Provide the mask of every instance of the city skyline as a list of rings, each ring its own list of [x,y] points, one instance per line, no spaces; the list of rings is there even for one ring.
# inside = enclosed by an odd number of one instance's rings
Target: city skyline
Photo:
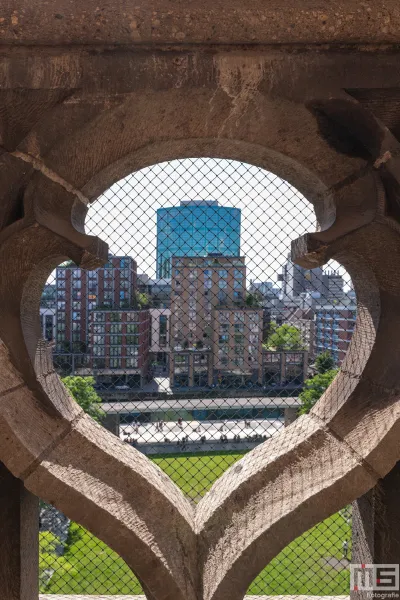
[[[229,206],[240,209],[242,215],[241,254],[246,256],[249,276],[256,281],[276,280],[290,248],[290,241],[305,233],[317,229],[312,206],[298,190],[272,173],[248,164],[222,159],[185,159],[154,165],[132,174],[112,186],[90,206],[87,219],[87,233],[97,235],[109,243],[111,254],[132,255],[132,249],[137,250],[133,257],[138,262],[138,272],[147,274],[152,278],[156,278],[156,238],[157,232],[156,217],[158,208],[178,207],[182,200],[217,200],[221,206]],[[342,268],[332,263],[334,269],[345,275],[345,281],[349,282],[349,277]]]
[[[301,319],[301,311],[307,312],[317,297],[303,292],[319,292],[324,301],[337,301],[343,297],[344,269],[331,276],[326,274],[334,265],[310,271],[297,266],[290,259],[289,245],[291,240],[314,228],[312,207],[299,192],[272,174],[255,167],[232,161],[208,159],[188,159],[156,165],[142,170],[113,185],[89,210],[86,227],[87,233],[97,235],[109,243],[109,264],[95,271],[84,271],[71,264],[57,269],[57,351],[87,354],[88,345],[89,315],[90,310],[124,310],[137,311],[140,306],[158,308],[171,306],[171,349],[178,352],[178,347],[193,349],[211,339],[210,332],[205,330],[218,317],[212,313],[212,297],[222,305],[236,305],[236,311],[245,309],[248,291],[257,281],[283,291],[283,296],[264,292],[268,314],[260,331],[267,330],[266,324],[273,319],[279,324],[290,318]],[[143,362],[140,356],[140,344],[127,343],[124,336],[124,318],[117,323],[110,317],[110,323],[91,323],[97,334],[90,339],[96,347],[91,359],[98,369],[100,363],[115,368],[138,368]],[[148,285],[143,277],[142,298],[136,289],[138,272],[154,279],[167,278],[171,281],[171,265],[185,263],[188,257],[188,281],[182,281],[182,274],[179,267],[175,269],[167,303],[161,304],[152,290],[153,282]],[[247,348],[254,345],[237,343],[224,355],[230,366],[248,365],[256,353],[246,356]],[[217,257],[233,260],[232,274],[225,264],[217,268],[219,276],[211,280],[209,274]],[[125,272],[130,261],[134,266],[134,275],[127,280]],[[211,365],[216,364],[214,355],[217,342],[213,340]],[[248,275],[239,277],[238,260]],[[240,334],[233,328],[234,333],[220,334],[236,339]],[[289,210],[288,203],[296,205],[297,214]],[[43,330],[49,317],[43,313]],[[161,357],[162,368],[168,362]],[[249,302],[259,301],[249,295]],[[257,363],[261,369],[261,352]],[[257,382],[263,380],[260,370]],[[209,307],[203,315],[203,305]],[[115,333],[108,338],[110,328]]]
[[[109,244],[109,256],[131,256],[138,263],[138,272],[148,275],[150,279],[157,279],[156,266],[157,209],[169,206],[179,206],[181,200],[210,199],[210,193],[223,206],[231,205],[242,210],[241,254],[246,256],[249,278],[255,282],[271,281],[280,288],[278,277],[290,251],[290,242],[304,233],[317,229],[312,206],[298,190],[272,173],[245,163],[210,158],[177,160],[148,167],[130,175],[114,184],[89,206],[85,227],[87,234],[98,236]],[[343,267],[334,261],[330,261],[324,268],[324,272],[332,271],[343,276],[346,293],[352,286],[350,276]],[[224,175],[223,179],[214,176],[212,182],[205,177],[199,182],[196,178],[205,168],[208,172],[217,170]],[[252,201],[243,204],[241,195],[237,192],[239,183],[247,182],[247,192]],[[260,206],[257,194],[262,191],[261,197],[268,195],[267,210],[263,213],[264,206]],[[288,196],[297,202],[297,213],[285,204]],[[147,185],[150,181],[159,182],[163,179],[161,188],[157,192],[155,184]],[[47,284],[55,283],[55,269],[49,276]],[[215,180],[223,182],[222,189],[218,190]],[[270,231],[269,241],[265,242],[263,237]],[[260,179],[264,181],[262,186],[253,184]],[[143,183],[147,183],[145,197],[140,196],[145,188]],[[134,193],[134,187],[139,182],[138,190]],[[145,203],[146,208],[137,209]],[[236,201],[232,196],[236,193]]]

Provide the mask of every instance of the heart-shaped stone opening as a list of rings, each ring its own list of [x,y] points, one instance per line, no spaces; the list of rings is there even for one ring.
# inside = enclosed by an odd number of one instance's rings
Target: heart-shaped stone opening
[[[379,357],[374,353],[380,324],[380,303],[389,301],[382,276],[384,264],[372,265],[365,228],[328,243],[321,234],[294,247],[294,258],[307,266],[298,269],[284,254],[283,292],[249,283],[248,268],[258,279],[272,267],[261,253],[269,232],[276,237],[292,224],[296,210],[301,218],[302,234],[311,229],[298,205],[302,200],[286,183],[254,167],[202,158],[198,170],[220,194],[219,199],[177,197],[176,189],[187,195],[186,185],[166,186],[171,166],[157,165],[151,186],[148,172],[137,172],[134,182],[115,183],[117,226],[109,219],[112,256],[98,261],[99,245],[75,233],[68,244],[43,225],[22,228],[14,233],[13,245],[24,237],[19,249],[26,269],[11,280],[21,300],[21,338],[28,352],[10,360],[4,347],[2,361],[9,370],[4,387],[4,455],[10,457],[7,466],[25,481],[27,487],[108,542],[137,574],[149,598],[200,600],[242,598],[254,577],[293,539],[373,486],[395,459],[395,454],[382,456],[397,426],[397,404],[380,388],[371,396],[361,375],[367,364],[374,374],[379,371]],[[321,332],[326,328],[333,344],[336,322],[354,324],[354,305],[345,303],[339,275],[329,277],[316,265],[332,258],[339,260],[356,276],[358,268],[368,275],[369,289],[355,278],[360,304],[358,329],[341,373],[311,413],[284,428],[284,411],[291,416],[301,403],[294,391],[301,392],[310,367],[301,331],[291,319],[291,308],[304,311],[315,306],[310,288],[325,281],[331,304],[320,305]],[[50,346],[34,342],[39,329],[31,318],[39,284],[55,258],[67,255],[77,263],[64,262],[57,268],[56,289],[47,288],[48,303],[55,290],[55,320],[50,322],[49,306],[41,306],[43,334],[55,336],[55,362],[73,395],[89,410],[116,431],[116,414],[126,415],[118,425],[120,441],[95,423],[70,400],[53,369]],[[139,288],[134,262],[126,249],[128,234],[137,257],[155,247],[147,232],[156,224],[148,215],[148,207],[137,202],[144,194],[158,220],[158,253],[155,263],[158,289],[169,286],[170,307],[149,306],[154,289]],[[161,466],[189,453],[193,455],[176,478],[178,485],[196,467],[199,486],[188,499],[162,470],[144,456],[157,454]],[[235,248],[178,252],[167,244],[192,236],[194,246],[214,238],[225,248],[230,237]],[[164,357],[151,366],[149,332],[157,323],[157,356],[164,340],[168,345],[169,386],[163,382]],[[245,211],[256,219],[247,228],[246,261],[240,250],[241,221],[237,206],[225,206],[239,197]],[[206,474],[213,464],[235,462],[237,453],[247,451],[195,506],[212,480]],[[290,199],[290,211],[268,214],[268,197]],[[176,205],[157,207],[157,176]],[[328,374],[336,359],[324,356],[314,368]],[[222,186],[221,169],[245,182]],[[282,303],[286,322],[271,321],[272,312]],[[74,203],[70,210],[75,226],[84,213]],[[39,244],[42,254],[31,258],[28,254],[29,244]],[[303,393],[304,413],[317,398]],[[124,203],[135,217],[136,237],[125,211]],[[386,242],[396,251],[397,231]],[[31,428],[20,426],[21,405],[27,422]],[[370,225],[378,238],[384,223]],[[375,433],[359,444],[367,427]],[[187,172],[196,168],[196,160],[189,159]],[[249,193],[248,171],[256,182]],[[92,218],[103,211],[94,204]],[[267,234],[254,226],[264,222]],[[297,272],[304,287],[296,288]],[[96,392],[105,402],[97,407]],[[198,461],[213,452],[212,460]],[[181,162],[175,168],[182,179]],[[321,393],[322,378],[315,383]],[[197,183],[190,188],[198,195]],[[294,303],[285,307],[286,298]]]
[[[72,394],[83,402],[91,392],[75,375],[95,370],[97,393],[107,399],[107,419],[119,419],[120,437],[152,458],[194,503],[198,502],[222,473],[249,450],[280,431],[286,418],[297,411],[298,395],[313,355],[324,348],[319,322],[313,340],[312,332],[317,296],[326,288],[324,313],[341,301],[336,311],[335,333],[339,326],[338,317],[351,316],[346,322],[346,338],[353,330],[354,307],[344,271],[323,275],[322,268],[307,272],[287,261],[291,239],[315,228],[312,207],[296,190],[272,174],[238,162],[208,159],[196,159],[164,163],[138,172],[114,185],[90,208],[86,224],[86,231],[108,241],[113,256],[105,270],[93,270],[87,274],[71,264],[58,269],[54,281],[49,280],[45,291],[46,305],[41,310],[45,336],[52,337],[56,328],[56,364]],[[202,325],[190,304],[199,292],[188,264],[196,254],[205,254],[207,244],[219,250],[226,256],[243,257],[240,267],[206,264],[203,255],[196,261],[197,277],[206,286],[200,301],[222,304],[217,296],[224,294],[228,310],[236,305],[238,322],[230,323],[230,318],[218,323],[218,342],[234,335],[235,347],[231,352],[242,350],[243,363],[254,358],[254,372],[261,367],[262,386],[243,369],[243,374],[229,373],[214,390],[208,382],[216,379],[215,364],[210,365],[209,356],[216,341],[207,337],[207,329],[216,329],[213,317]],[[195,322],[197,339],[190,347],[200,352],[176,353],[174,369],[170,364],[171,351],[179,345],[173,337],[173,327],[181,331],[190,315]],[[244,289],[255,306],[271,313],[258,322],[250,322],[233,297],[236,289],[242,293]],[[132,286],[138,295],[137,303],[150,301],[150,311],[107,311],[122,291],[128,298],[117,300],[117,309],[132,301]],[[151,330],[151,358],[155,372],[149,385],[143,365],[146,349],[140,337],[147,328]],[[347,338],[340,351],[334,349],[331,334],[332,356],[327,359],[326,372],[344,357],[348,342]],[[171,296],[172,288],[189,295],[181,308]],[[267,578],[275,577],[267,572],[258,578],[258,593],[266,592]],[[150,417],[146,414],[146,392],[154,388]],[[240,335],[248,346],[257,337],[252,356],[239,345]],[[182,402],[185,387],[201,396]],[[262,330],[265,352],[259,357],[258,338]],[[229,406],[223,404],[228,392],[233,396]],[[347,526],[340,515],[334,518],[342,527]],[[170,397],[165,409],[162,403],[166,391]],[[196,203],[189,203],[196,185]],[[82,336],[82,322],[88,323],[87,330]],[[117,591],[135,591],[122,585]],[[203,198],[212,198],[213,202],[197,202]],[[343,300],[351,306],[345,314]],[[141,364],[140,374],[131,367]],[[278,273],[282,275],[282,284],[276,282]],[[170,189],[182,190],[172,196]],[[120,395],[117,407],[113,398]],[[214,290],[215,283],[225,286]],[[127,339],[139,342],[129,345]],[[162,191],[154,198],[154,190]]]

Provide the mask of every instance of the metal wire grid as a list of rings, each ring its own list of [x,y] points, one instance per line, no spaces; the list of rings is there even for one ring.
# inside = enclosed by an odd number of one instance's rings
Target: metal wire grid
[[[195,503],[231,464],[293,420],[301,406],[303,388],[311,388],[311,398],[320,384],[304,384],[322,369],[316,357],[329,350],[325,371],[340,366],[350,341],[356,314],[355,299],[348,274],[334,262],[324,270],[306,271],[290,262],[290,240],[316,228],[312,208],[305,198],[285,181],[257,167],[233,161],[207,158],[177,160],[148,167],[111,186],[89,209],[86,231],[109,242],[110,260],[103,268],[88,273],[67,262],[60,266],[45,287],[41,309],[43,335],[53,344],[55,364],[76,399],[108,428],[156,462]],[[42,592],[72,594],[117,594],[140,593],[140,586],[123,561],[100,541],[46,505],[42,506],[40,579]],[[292,543],[259,575],[248,591],[252,594],[292,594],[329,595],[349,593],[348,563],[351,553],[351,512],[346,508]]]

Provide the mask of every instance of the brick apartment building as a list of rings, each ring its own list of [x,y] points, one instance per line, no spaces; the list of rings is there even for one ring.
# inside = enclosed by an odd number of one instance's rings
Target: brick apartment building
[[[184,350],[170,351],[170,383],[171,387],[202,387],[211,386],[213,383],[212,351],[208,349],[199,350],[193,348]]]
[[[311,306],[307,308],[298,308],[291,312],[286,322],[288,322],[299,330],[301,336],[303,347],[307,349],[309,353],[309,357],[312,361],[314,359],[315,345],[315,318],[314,310]]]
[[[316,307],[315,320],[315,356],[327,350],[330,351],[337,365],[340,366],[346,354],[353,332],[356,316],[356,306],[352,301],[348,303],[320,305]]]
[[[266,387],[295,388],[301,387],[308,375],[308,351],[274,351],[262,349],[261,368],[259,363],[255,366],[246,369],[243,361],[243,366],[228,359],[227,364],[223,361],[218,363],[215,370],[213,360],[219,351],[219,346],[215,346],[213,350],[204,350],[190,349],[179,351],[171,351],[171,369],[170,374],[172,387],[198,387],[215,386],[225,388],[236,388],[251,387],[255,384],[262,385]]]
[[[103,268],[90,271],[81,269],[72,263],[65,263],[56,269],[56,349],[55,360],[58,365],[62,364],[64,369],[71,365],[73,371],[78,367],[88,366],[88,343],[89,319],[91,312],[96,309],[130,309],[134,307],[136,285],[137,269],[136,262],[130,257],[122,257],[112,256]]]
[[[308,376],[308,351],[274,351],[263,349],[263,385],[268,386],[286,387],[289,386],[296,387],[301,386]]]
[[[232,307],[236,304],[243,305],[246,292],[246,274],[245,259],[241,257],[207,256],[209,257],[196,257],[172,258],[171,323],[171,347],[175,349],[196,348],[211,348],[212,342],[212,314],[214,309],[218,307]]]
[[[172,257],[171,326],[171,348],[170,371],[171,385],[193,386],[219,384],[229,382],[239,384],[251,381],[262,383],[262,344],[263,310],[246,307],[246,269],[244,257],[231,257],[210,255],[206,257]]]
[[[97,309],[92,311],[89,318],[88,353],[90,358],[89,363],[90,368],[96,376],[96,383],[107,387],[124,386],[139,387],[147,381],[149,369],[149,361],[151,318],[149,310],[132,310],[122,311]]]
[[[218,382],[225,382],[234,385],[239,385],[249,382],[262,384],[262,343],[263,321],[263,310],[251,308],[229,309],[217,309],[213,311],[213,351],[212,355],[214,375]]]

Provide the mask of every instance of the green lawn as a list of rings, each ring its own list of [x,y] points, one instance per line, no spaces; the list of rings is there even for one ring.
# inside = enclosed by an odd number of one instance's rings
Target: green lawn
[[[346,569],[337,570],[325,564],[327,559],[331,559],[331,564],[342,556],[342,544],[345,539],[351,540],[350,526],[342,515],[338,514],[331,517],[294,541],[279,554],[260,574],[249,588],[249,594],[292,594],[331,595],[348,594],[349,586],[349,575]],[[77,524],[72,524],[66,551],[63,557],[56,557],[53,552],[54,540],[50,533],[41,534],[41,591],[49,593],[76,594],[136,594],[142,591],[135,577],[123,561],[104,544]],[[189,497],[196,501],[209,489],[214,481],[232,464],[243,455],[238,453],[165,456],[154,458],[155,462],[170,476]],[[55,571],[48,584],[45,582],[51,571]]]
[[[185,494],[196,502],[210,489],[213,484],[222,474],[230,466],[244,455],[244,453],[232,453],[228,452],[223,454],[203,454],[171,455],[158,457],[154,458],[154,462],[176,483]]]

